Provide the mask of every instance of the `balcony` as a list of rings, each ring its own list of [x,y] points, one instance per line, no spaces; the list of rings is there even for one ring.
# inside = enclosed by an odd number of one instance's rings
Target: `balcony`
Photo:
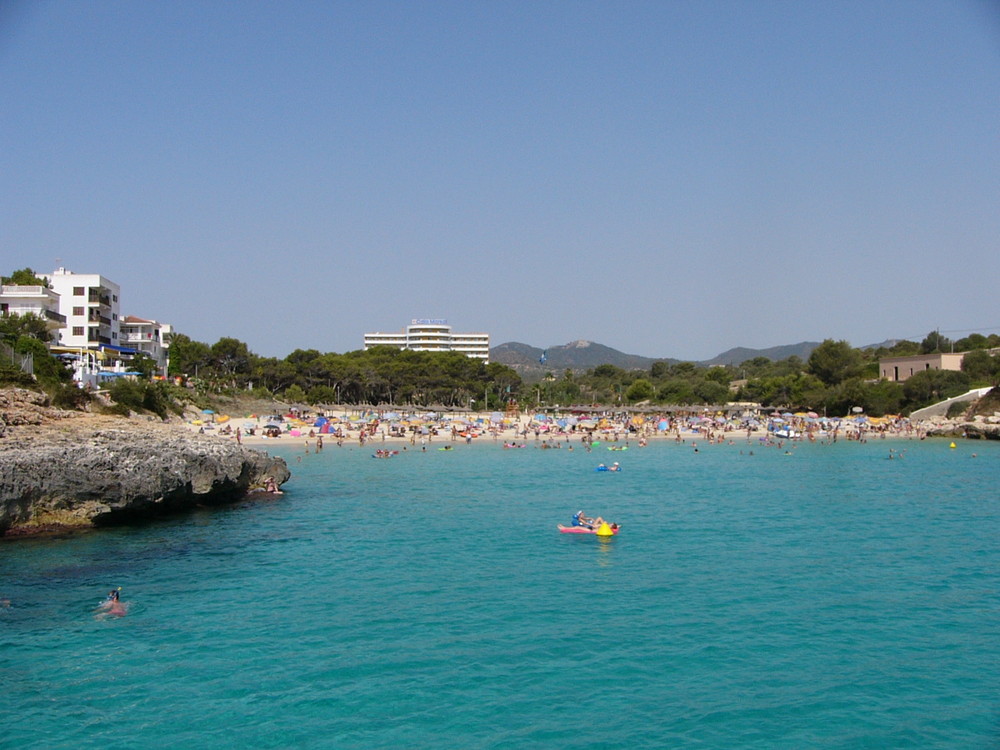
[[[105,294],[101,294],[95,290],[91,289],[88,296],[88,301],[91,303],[96,303],[102,306],[109,307],[111,306],[111,299],[109,295]]]
[[[119,342],[123,345],[127,345],[136,346],[147,351],[155,350],[161,346],[160,340],[151,333],[131,332],[123,332],[119,333]]]

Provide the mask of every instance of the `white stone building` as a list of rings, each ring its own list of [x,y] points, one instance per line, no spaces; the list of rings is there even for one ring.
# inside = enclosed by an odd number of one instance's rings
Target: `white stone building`
[[[121,320],[120,340],[123,346],[147,355],[157,363],[159,375],[166,377],[168,373],[170,336],[172,332],[172,325],[128,315]]]
[[[414,319],[402,332],[392,333],[375,332],[364,334],[364,350],[375,346],[384,345],[416,351],[452,351],[461,353],[471,358],[480,359],[489,363],[489,333],[454,333],[445,319]]]
[[[37,285],[3,285],[0,289],[0,316],[33,314],[46,322],[52,337],[49,343],[56,343],[58,339],[58,333],[66,322],[66,318],[59,311],[59,294],[48,287]]]
[[[64,326],[60,329],[58,345],[78,349],[102,349],[119,350],[122,346],[120,339],[120,289],[118,284],[98,274],[77,274],[60,267],[46,278],[54,292],[59,295],[59,313],[67,318]]]

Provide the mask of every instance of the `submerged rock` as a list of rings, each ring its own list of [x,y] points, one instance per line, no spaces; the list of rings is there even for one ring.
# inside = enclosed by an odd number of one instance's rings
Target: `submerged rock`
[[[0,441],[0,534],[21,534],[68,527],[84,527],[128,522],[188,508],[236,501],[252,490],[261,488],[269,476],[280,486],[291,476],[284,460],[213,437],[196,435],[175,427],[105,417],[67,418],[8,431]]]

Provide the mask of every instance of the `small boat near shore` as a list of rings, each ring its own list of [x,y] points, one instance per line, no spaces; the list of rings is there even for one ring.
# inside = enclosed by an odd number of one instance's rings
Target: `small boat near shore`
[[[770,433],[771,437],[775,439],[786,440],[792,440],[800,438],[802,434],[786,426],[785,428],[777,429]]]

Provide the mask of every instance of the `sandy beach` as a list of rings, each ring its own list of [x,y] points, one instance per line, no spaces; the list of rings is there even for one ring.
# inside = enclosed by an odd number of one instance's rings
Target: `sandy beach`
[[[255,447],[271,445],[300,445],[304,451],[334,445],[396,446],[483,442],[541,447],[583,444],[593,440],[605,444],[640,445],[653,440],[705,444],[769,441],[773,442],[875,439],[920,439],[925,433],[905,419],[848,418],[826,419],[804,414],[724,416],[720,415],[691,416],[599,414],[581,416],[557,415],[543,419],[523,414],[495,421],[487,413],[457,412],[444,415],[377,413],[348,416],[343,411],[341,417],[330,417],[325,425],[314,416],[299,418],[284,414],[280,420],[254,414],[246,417],[211,415],[188,422],[188,429]]]

